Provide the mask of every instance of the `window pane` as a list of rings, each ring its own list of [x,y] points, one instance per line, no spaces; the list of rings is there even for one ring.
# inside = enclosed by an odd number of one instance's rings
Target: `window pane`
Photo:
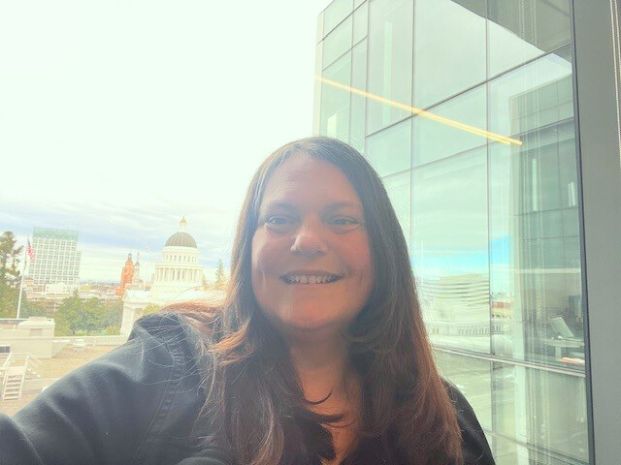
[[[421,115],[415,117],[413,121],[414,127],[414,146],[413,153],[414,167],[481,146],[486,143],[485,137],[450,125],[451,123],[464,124],[481,129],[486,130],[486,104],[485,85],[473,90],[429,110],[431,114],[440,116],[451,121],[437,121]]]
[[[522,456],[525,463],[563,464],[588,462],[587,420],[585,380],[582,376],[571,376],[537,369],[494,363],[492,372],[494,399],[494,424],[498,435],[515,440],[514,444],[500,444],[498,456],[504,457],[502,463],[512,464],[510,457]],[[527,447],[519,451],[519,443]],[[558,455],[556,462],[550,455]],[[540,451],[546,450],[545,454]]]
[[[414,169],[412,183],[412,224],[411,229],[414,267],[423,314],[432,342],[441,346],[454,347],[488,353],[490,349],[489,292],[487,212],[487,182],[486,149],[477,150]]]
[[[544,121],[551,124],[555,120],[553,114],[564,118],[573,115],[571,84],[572,64],[566,60],[555,55],[548,55],[490,82],[489,92],[490,108],[489,130],[503,135],[519,137],[520,133],[525,132],[534,127],[541,127]],[[553,103],[547,102],[543,99],[550,99]],[[557,112],[544,111],[552,109]],[[552,87],[543,89],[547,85]]]
[[[323,13],[324,23],[323,30],[325,34],[329,33],[332,29],[352,12],[353,7],[352,0],[333,0],[326,8]]]
[[[578,225],[579,217],[576,194],[577,184],[574,123],[571,110],[571,96],[567,91],[571,70],[559,63],[560,58],[548,56],[490,83],[490,123],[521,140],[522,145],[512,147],[496,144],[490,145],[490,224],[491,242],[490,253],[493,330],[493,350],[498,355],[562,366],[570,369],[584,371],[584,346],[581,289],[581,273]],[[548,72],[548,79],[542,83],[541,72]]]
[[[366,98],[360,95],[351,94],[351,121],[350,144],[360,152],[364,152],[365,146],[366,103]],[[352,87],[357,89],[366,90],[367,46],[367,41],[365,40],[353,48],[352,78]]]
[[[350,17],[341,24],[324,39],[323,44],[323,67],[327,66],[346,52],[351,47],[352,25],[352,19]]]
[[[349,123],[350,93],[323,83],[321,93],[321,103],[320,134],[339,139],[345,141],[349,141]],[[350,84],[351,64],[351,53],[348,53],[324,70],[323,74],[326,78],[348,85]]]
[[[370,5],[369,66],[369,91],[384,98],[396,101],[407,105],[411,102],[412,84],[412,21],[413,9],[412,0],[374,0]],[[374,101],[368,101],[368,133],[374,132],[408,116],[410,112],[387,104]]]
[[[568,0],[555,0],[551,1],[527,0],[516,2],[510,2],[503,0],[488,0],[488,17],[489,69],[489,76],[491,77],[545,53],[559,49],[562,55],[565,51],[562,47],[570,43],[571,38],[570,25],[570,8]]]
[[[367,35],[368,15],[368,3],[366,3],[355,11],[353,16],[354,20],[353,43],[357,43]]]
[[[406,170],[410,168],[411,151],[411,121],[407,120],[367,138],[367,156],[369,161],[379,174],[383,176]]]
[[[414,106],[424,108],[484,81],[486,74],[486,19],[450,0],[418,0],[415,7],[414,68]],[[476,3],[479,9],[484,9],[484,0],[478,0],[470,3]]]

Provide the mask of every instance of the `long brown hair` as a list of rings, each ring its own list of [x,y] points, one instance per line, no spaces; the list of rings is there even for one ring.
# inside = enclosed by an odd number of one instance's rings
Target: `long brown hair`
[[[211,430],[209,438],[228,448],[239,465],[318,464],[318,457],[330,459],[334,456],[330,433],[322,426],[338,419],[312,413],[300,387],[283,341],[262,314],[251,289],[251,246],[265,187],[275,169],[291,156],[303,154],[331,163],[343,172],[356,190],[363,206],[374,266],[378,271],[369,300],[349,329],[350,357],[362,380],[362,438],[395,438],[390,447],[396,447],[405,463],[413,465],[443,465],[462,462],[460,432],[454,407],[433,360],[431,349],[423,323],[404,237],[381,180],[366,160],[353,148],[337,140],[323,137],[313,137],[291,142],[278,149],[264,161],[251,181],[241,212],[232,255],[230,285],[222,311],[209,313],[196,318],[203,321],[203,351],[214,367],[205,376],[206,403],[200,418]]]

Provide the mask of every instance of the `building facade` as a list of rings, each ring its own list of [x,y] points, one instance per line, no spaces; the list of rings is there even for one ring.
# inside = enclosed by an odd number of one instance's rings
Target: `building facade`
[[[343,139],[361,151],[381,176],[399,219],[408,244],[424,318],[442,373],[466,394],[486,431],[498,464],[569,464],[608,463],[603,457],[615,448],[609,445],[596,455],[596,425],[615,430],[621,423],[621,416],[611,425],[604,410],[595,408],[596,401],[612,397],[604,377],[591,377],[594,348],[589,333],[588,283],[597,272],[621,285],[620,261],[586,275],[589,233],[584,221],[599,194],[610,207],[608,218],[597,217],[598,228],[615,227],[619,238],[621,191],[618,120],[614,59],[618,54],[616,1],[588,7],[570,0],[529,0],[521,2],[498,0],[334,0],[319,17],[318,28],[315,133]],[[604,151],[601,138],[586,146],[598,129],[580,121],[592,102],[578,102],[579,89],[609,97],[599,117],[609,131],[601,136],[611,145]],[[621,311],[619,295],[603,289],[604,302],[616,302],[614,309],[604,304],[595,318],[602,327],[620,327],[612,312]],[[586,198],[586,185],[607,163],[619,183],[604,187],[593,185],[593,196]],[[609,60],[595,71],[585,60],[605,51]],[[597,386],[602,387],[601,398],[593,397]],[[593,247],[607,247],[601,238]],[[611,253],[619,255],[618,241]]]
[[[29,271],[29,276],[32,280],[32,291],[36,293],[69,294],[79,288],[79,280],[81,252],[77,250],[78,242],[78,231],[35,227],[33,233],[33,240],[32,247],[34,255],[30,260]]]

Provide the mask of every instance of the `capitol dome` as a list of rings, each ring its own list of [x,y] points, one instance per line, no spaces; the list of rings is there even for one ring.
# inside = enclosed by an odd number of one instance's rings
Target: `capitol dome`
[[[197,245],[195,239],[191,235],[186,232],[187,225],[187,221],[184,216],[179,223],[179,231],[170,236],[166,242],[164,247],[188,247],[192,248],[197,249]]]
[[[166,247],[171,246],[189,247],[194,248],[198,248],[195,240],[190,234],[181,231],[176,233],[169,237],[165,244]]]

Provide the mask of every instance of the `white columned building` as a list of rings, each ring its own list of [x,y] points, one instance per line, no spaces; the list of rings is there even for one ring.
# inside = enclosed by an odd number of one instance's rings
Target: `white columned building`
[[[175,295],[189,291],[203,288],[204,278],[203,268],[199,263],[199,257],[200,253],[197,247],[195,239],[187,232],[187,221],[183,217],[179,226],[179,231],[168,238],[162,251],[162,261],[156,265],[151,290],[151,297],[157,301],[169,299]]]
[[[144,308],[150,304],[164,306],[176,302],[196,300],[203,300],[212,302],[221,300],[225,295],[222,291],[206,289],[204,271],[199,262],[200,253],[195,240],[187,231],[187,221],[183,217],[179,224],[179,230],[168,238],[162,250],[162,260],[156,264],[150,291],[128,287],[124,294],[123,301],[123,316],[120,334],[128,336],[135,321],[143,315]]]

